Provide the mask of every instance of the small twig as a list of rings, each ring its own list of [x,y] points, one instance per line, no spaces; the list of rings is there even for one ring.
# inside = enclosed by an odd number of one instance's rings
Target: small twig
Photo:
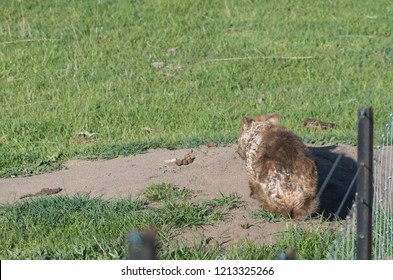
[[[299,57],[293,56],[295,57],[277,56],[259,56],[257,57],[242,57],[224,58],[208,59],[203,61],[197,62],[197,64],[202,63],[216,62],[225,61],[231,61],[246,60],[250,60],[269,59],[290,60],[302,60],[311,59],[315,58],[311,56]]]
[[[24,40],[20,40],[10,41],[0,42],[0,45],[14,44],[19,43],[30,42],[47,41],[56,41],[59,39],[22,39]]]

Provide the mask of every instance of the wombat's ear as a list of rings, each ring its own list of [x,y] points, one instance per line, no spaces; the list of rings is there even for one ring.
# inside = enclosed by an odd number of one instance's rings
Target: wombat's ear
[[[266,121],[268,121],[274,125],[278,125],[280,122],[280,114],[276,113],[274,113],[269,115],[268,114]]]
[[[245,116],[243,118],[243,129],[248,129],[248,128],[250,125],[252,121],[253,120]]]

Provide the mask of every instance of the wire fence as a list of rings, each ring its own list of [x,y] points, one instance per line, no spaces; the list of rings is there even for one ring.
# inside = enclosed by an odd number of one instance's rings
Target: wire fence
[[[383,132],[380,138],[379,143],[374,149],[372,191],[373,191],[372,212],[372,229],[370,232],[370,237],[372,234],[370,258],[375,259],[393,259],[393,206],[392,202],[393,196],[393,113],[389,115]],[[357,194],[351,209],[336,234],[336,238],[327,256],[328,259],[345,260],[359,259],[359,248],[359,241],[364,238],[363,233],[358,231],[359,225],[358,214],[358,207],[362,201]],[[358,179],[358,172],[353,179]]]
[[[392,180],[393,176],[393,113],[389,115],[389,120],[381,137],[380,143],[377,147],[376,155],[374,161],[374,185],[373,230],[374,240],[373,253],[374,259],[388,259],[393,257],[393,207],[392,203],[393,195],[393,184]]]

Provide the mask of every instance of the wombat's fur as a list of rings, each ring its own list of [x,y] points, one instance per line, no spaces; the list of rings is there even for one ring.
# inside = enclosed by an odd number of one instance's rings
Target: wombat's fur
[[[241,157],[246,160],[246,166],[251,193],[250,196],[256,199],[260,202],[262,207],[269,211],[297,219],[302,219],[317,210],[319,203],[316,199],[317,185],[317,171],[315,163],[310,153],[307,148],[297,136],[285,128],[279,125],[280,118],[279,114],[260,115],[252,119],[244,117],[242,126],[238,141],[238,152]]]

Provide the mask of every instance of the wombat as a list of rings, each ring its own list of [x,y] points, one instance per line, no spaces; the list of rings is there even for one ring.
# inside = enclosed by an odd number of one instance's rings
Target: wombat
[[[299,137],[279,124],[280,120],[280,114],[269,114],[257,116],[253,119],[246,117],[243,118],[243,123],[238,140],[238,153],[246,162],[246,168],[248,177],[248,181],[251,192],[250,196],[258,200],[263,208],[269,211],[300,220],[313,213],[317,210],[319,203],[316,198],[317,186],[317,170],[314,159]]]

